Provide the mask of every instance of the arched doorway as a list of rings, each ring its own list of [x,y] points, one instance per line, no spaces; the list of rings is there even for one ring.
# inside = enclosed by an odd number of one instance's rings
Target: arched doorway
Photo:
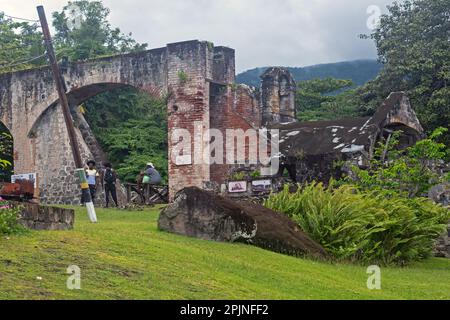
[[[12,135],[6,126],[0,121],[0,182],[11,182],[11,175],[13,174],[14,166],[13,143],[13,139]]]
[[[383,127],[382,135],[383,140],[388,141],[394,132],[399,132],[397,148],[400,150],[403,150],[409,147],[414,145],[420,138],[420,133],[413,128],[401,123],[391,123]]]
[[[129,85],[113,83],[100,83],[84,86],[70,91],[67,95],[79,142],[83,161],[94,160],[97,164],[97,168],[101,170],[106,162],[111,162],[122,183],[136,182],[136,177],[148,162],[152,162],[160,173],[163,179],[162,184],[168,184],[168,159],[167,96],[156,90],[142,90]],[[36,166],[36,171],[44,178],[40,180],[40,198],[43,203],[62,204],[78,204],[80,199],[78,187],[73,180],[72,173],[74,165],[68,142],[68,137],[60,107],[57,101],[43,112],[30,131],[29,138],[34,139]],[[100,187],[97,198],[97,205],[103,205],[103,191]],[[125,200],[125,189],[118,190],[120,203]]]
[[[160,96],[152,95],[131,86],[122,86],[107,90],[77,104],[71,104],[80,119],[78,126],[90,148],[94,153],[98,146],[101,150],[98,155],[94,154],[99,160],[103,160],[101,154],[102,150],[106,159],[112,163],[123,182],[134,182],[136,177],[148,162],[153,162],[161,173],[164,183],[168,181],[167,170],[168,139],[167,116],[167,102],[164,95]],[[89,136],[93,133],[94,137]]]

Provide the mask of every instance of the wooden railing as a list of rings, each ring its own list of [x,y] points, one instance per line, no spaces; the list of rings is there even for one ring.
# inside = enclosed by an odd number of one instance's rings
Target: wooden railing
[[[126,191],[126,197],[128,203],[137,203],[147,205],[157,204],[164,203],[168,203],[169,198],[168,187],[167,185],[155,185],[145,184],[137,185],[139,184],[125,183]]]

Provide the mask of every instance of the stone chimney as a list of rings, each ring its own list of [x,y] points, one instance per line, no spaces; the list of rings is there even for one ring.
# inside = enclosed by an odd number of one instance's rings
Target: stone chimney
[[[262,125],[265,126],[269,126],[274,124],[295,122],[296,120],[295,98],[296,90],[296,84],[292,75],[288,69],[280,67],[272,67],[267,69],[261,77],[262,81],[261,94],[261,103]]]

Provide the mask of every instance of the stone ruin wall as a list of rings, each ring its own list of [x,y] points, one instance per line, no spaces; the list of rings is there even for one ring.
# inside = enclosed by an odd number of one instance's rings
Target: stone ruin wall
[[[235,84],[235,71],[234,50],[226,47],[216,47],[209,42],[188,41],[168,45],[164,48],[150,50],[146,52],[91,60],[72,64],[62,72],[68,89],[68,97],[74,116],[83,160],[93,159],[100,163],[104,161],[105,157],[90,129],[73,108],[92,96],[118,86],[131,86],[153,94],[167,94],[168,121],[169,133],[178,128],[187,129],[193,137],[196,124],[200,124],[203,130],[211,128],[222,130],[231,129],[256,129],[261,127],[263,100],[276,101],[270,105],[275,113],[282,109],[276,105],[285,94],[273,88],[280,88],[279,78],[265,78],[274,85],[264,95],[258,90]],[[57,94],[49,68],[38,68],[0,76],[0,120],[11,130],[14,140],[15,173],[37,172],[42,203],[73,204],[79,203],[79,191],[74,179],[74,164],[64,121],[57,103]],[[221,183],[229,176],[230,165],[194,164],[193,159],[183,164],[173,163],[172,149],[177,144],[169,139],[169,188],[171,197],[184,186],[203,186],[205,182]],[[195,150],[192,142],[192,158],[202,155],[209,142],[204,142],[199,150]],[[184,74],[185,80],[181,79],[180,72]]]

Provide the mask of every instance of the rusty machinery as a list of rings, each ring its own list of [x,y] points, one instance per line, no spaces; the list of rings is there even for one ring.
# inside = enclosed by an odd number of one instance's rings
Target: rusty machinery
[[[25,201],[29,201],[33,199],[34,195],[34,182],[27,180],[16,180],[15,183],[4,183],[0,182],[0,197],[1,197],[7,200]]]

